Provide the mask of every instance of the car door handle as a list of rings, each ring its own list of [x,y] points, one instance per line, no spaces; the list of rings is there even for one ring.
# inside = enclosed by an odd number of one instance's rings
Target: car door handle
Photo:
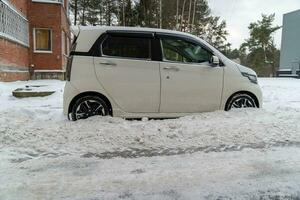
[[[174,66],[169,66],[171,67],[166,67],[162,68],[165,70],[172,71],[179,71],[180,69],[179,68]]]
[[[116,63],[108,62],[101,62],[98,64],[108,66],[117,66],[117,64]]]

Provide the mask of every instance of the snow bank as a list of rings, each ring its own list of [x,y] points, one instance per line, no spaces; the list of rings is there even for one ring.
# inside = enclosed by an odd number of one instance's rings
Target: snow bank
[[[9,121],[20,120],[29,120],[32,122],[40,122],[50,120],[64,120],[65,118],[62,113],[62,109],[63,101],[62,97],[63,95],[64,82],[55,80],[38,80],[36,81],[22,81],[12,82],[6,83],[0,82],[0,119]],[[51,91],[56,91],[53,95],[45,97],[39,97],[19,99],[12,96],[12,91],[18,88],[23,88],[27,85],[33,86],[38,85],[44,85],[43,89]]]
[[[5,184],[0,184],[0,199],[193,199],[296,199],[300,196],[297,192],[300,188],[298,184],[300,178],[299,174],[300,114],[300,81],[296,79],[273,79],[259,79],[264,95],[263,109],[252,109],[236,110],[229,112],[219,111],[188,116],[179,119],[130,121],[118,118],[104,117],[97,117],[75,122],[68,121],[62,113],[62,98],[64,82],[58,81],[37,81],[6,83],[0,83],[0,182]],[[49,89],[53,89],[57,92],[49,97],[21,99],[14,98],[10,93],[14,88],[35,85],[48,85]]]
[[[300,81],[295,79],[260,79],[264,94],[264,108],[259,110],[253,109],[237,110],[229,112],[219,111],[184,117],[179,119],[142,121],[130,121],[118,118],[104,117],[94,117],[90,119],[70,123],[62,113],[62,104],[63,82],[57,81],[33,81],[29,84],[49,85],[58,92],[48,97],[42,98],[16,99],[10,95],[11,89],[25,83],[20,82],[1,86],[4,91],[2,98],[5,107],[1,107],[0,128],[0,147],[28,148],[41,154],[52,153],[57,154],[72,153],[90,157],[94,156],[103,158],[107,158],[119,156],[124,157],[132,157],[191,153],[199,151],[225,151],[240,150],[246,148],[263,148],[272,146],[295,145],[300,144],[300,94],[295,92],[300,85]]]

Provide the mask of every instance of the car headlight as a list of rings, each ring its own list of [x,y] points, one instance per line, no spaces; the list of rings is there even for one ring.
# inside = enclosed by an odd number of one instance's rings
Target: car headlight
[[[257,84],[258,83],[257,78],[257,76],[255,75],[244,72],[242,72],[242,74],[243,76],[248,78],[250,81],[251,82]]]

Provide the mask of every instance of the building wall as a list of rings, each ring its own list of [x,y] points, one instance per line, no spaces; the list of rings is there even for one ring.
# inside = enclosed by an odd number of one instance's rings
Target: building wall
[[[56,72],[57,71],[64,71],[66,62],[67,50],[63,55],[62,48],[63,43],[66,49],[70,40],[70,27],[67,10],[65,9],[68,5],[68,0],[64,0],[65,4],[65,7],[58,3],[50,3],[32,2],[32,0],[4,0],[8,2],[20,13],[28,20],[29,28],[29,47],[17,42],[4,37],[0,37],[0,81],[4,81],[25,80],[29,78],[29,71],[34,70],[38,71],[39,70],[43,71],[43,70]],[[52,53],[42,53],[34,52],[34,38],[33,36],[35,28],[46,28],[52,30]]]
[[[29,48],[23,45],[18,43],[11,40],[5,39],[0,37],[0,81],[9,81],[24,80],[28,80],[29,78],[29,73],[28,69],[29,61]],[[20,13],[26,17],[27,15],[27,11],[28,1],[26,0],[10,0],[11,5]]]
[[[61,7],[61,24],[62,34],[65,34],[64,38],[63,36],[64,41],[61,41],[64,43],[65,51],[66,52],[62,52],[62,70],[66,71],[65,70],[67,62],[67,57],[68,57],[71,40],[70,23],[68,17],[68,10],[63,7]],[[68,6],[67,2],[69,1],[65,0],[65,6]]]
[[[298,10],[284,15],[283,20],[282,44],[281,48],[280,65],[280,70],[288,69],[292,69],[292,74],[296,74],[296,71],[299,70],[300,60],[300,10]]]
[[[31,2],[29,6],[30,12],[29,16],[30,26],[30,64],[34,66],[34,70],[60,70],[62,61],[61,50],[61,4],[53,4],[41,3]],[[34,53],[34,47],[33,34],[34,28],[50,28],[52,31],[52,53]]]
[[[9,81],[24,80],[28,80],[29,78],[28,63],[28,48],[16,43],[0,38],[0,81]]]
[[[17,10],[24,14],[26,17],[27,15],[27,10],[28,10],[27,8],[28,4],[28,0],[9,0],[9,1],[13,6],[17,8]]]
[[[0,38],[0,50],[1,48],[0,54],[1,60],[0,58],[0,63],[3,67],[4,66],[15,68],[20,68],[27,69],[28,67],[28,48],[24,46],[17,43],[12,42],[8,40]]]
[[[26,81],[24,80],[29,80],[30,78],[29,72],[25,72],[24,70],[24,72],[20,71],[16,72],[2,71],[0,71],[0,82],[9,82],[21,80]]]

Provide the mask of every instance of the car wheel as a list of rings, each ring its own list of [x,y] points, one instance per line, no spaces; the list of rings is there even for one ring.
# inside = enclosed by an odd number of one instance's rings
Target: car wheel
[[[107,105],[100,97],[94,96],[86,96],[78,99],[75,103],[72,109],[71,115],[71,119],[74,121],[82,119],[90,118],[89,117],[98,115],[101,116],[105,116],[109,115],[109,110]]]
[[[258,106],[254,98],[247,94],[243,94],[241,93],[233,96],[227,104],[225,110],[228,111],[235,108],[258,108]]]

